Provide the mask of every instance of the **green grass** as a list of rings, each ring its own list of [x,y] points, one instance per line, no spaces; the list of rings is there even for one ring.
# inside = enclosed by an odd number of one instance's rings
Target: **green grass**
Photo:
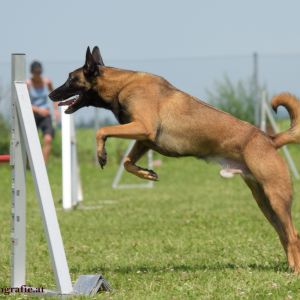
[[[230,180],[221,179],[218,173],[220,167],[191,158],[171,159],[155,155],[155,159],[162,159],[163,165],[156,169],[161,179],[152,190],[111,190],[111,184],[118,165],[119,153],[126,148],[126,141],[109,140],[107,146],[109,162],[104,171],[94,164],[94,133],[88,130],[79,130],[77,137],[85,206],[99,206],[99,209],[67,212],[57,210],[70,270],[73,282],[81,274],[103,273],[115,290],[108,294],[99,294],[94,299],[292,299],[299,299],[300,285],[299,278],[288,271],[285,257],[275,232],[263,217],[245,184],[237,177]],[[27,283],[33,286],[55,287],[41,221],[30,172],[27,171],[28,186],[27,221]],[[0,247],[0,287],[10,286],[10,241],[11,199],[10,170],[8,166],[0,165],[1,210],[0,215],[1,240]],[[56,207],[60,209],[61,187],[61,160],[54,156],[47,167]],[[296,225],[300,229],[299,182],[294,182],[295,198],[293,213]],[[132,182],[141,182],[138,178],[127,174],[123,181]],[[299,166],[300,162],[299,149],[293,147],[292,152]],[[27,296],[2,296],[8,299],[21,299]],[[59,147],[59,133],[56,142]]]

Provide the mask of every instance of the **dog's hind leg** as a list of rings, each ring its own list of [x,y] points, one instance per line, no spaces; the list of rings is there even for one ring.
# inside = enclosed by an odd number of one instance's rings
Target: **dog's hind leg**
[[[244,180],[247,185],[250,189],[254,198],[256,201],[259,207],[265,216],[268,220],[274,227],[277,232],[276,223],[275,224],[273,223],[274,219],[274,217],[268,198],[267,198],[261,185],[254,179],[250,177],[243,177]],[[279,237],[283,247],[286,253],[287,253],[286,243],[285,239],[281,239],[282,235],[280,234],[279,233]]]
[[[289,181],[285,182],[271,180],[268,182],[264,183],[263,188],[266,196],[264,199],[265,204],[269,209],[272,224],[276,230],[280,238],[282,244],[285,250],[288,260],[289,266],[296,272],[300,272],[300,241],[298,233],[294,226],[292,221],[291,210],[292,199],[291,186]]]
[[[263,188],[259,183],[252,179],[244,178],[245,182],[251,190],[254,197],[258,205],[266,217],[273,226],[277,232],[279,236],[282,245],[286,253],[289,265],[295,272],[300,272],[300,242],[298,234],[292,222],[291,211],[291,195],[284,195],[279,191],[278,191],[276,186],[266,184]]]
[[[124,160],[124,168],[129,172],[141,178],[154,181],[158,180],[158,176],[153,170],[149,170],[144,168],[142,168],[134,164],[150,149],[148,147],[141,142],[140,141],[136,141],[132,149],[128,155]]]
[[[293,224],[291,215],[292,191],[291,181],[286,163],[284,161],[274,148],[266,147],[263,152],[247,149],[248,153],[245,153],[245,160],[249,169],[255,178],[256,179],[244,178],[259,206],[268,220],[272,224],[279,236],[281,242],[286,253],[289,265],[295,272],[300,272],[300,241],[299,236]],[[252,145],[258,150],[257,145]]]

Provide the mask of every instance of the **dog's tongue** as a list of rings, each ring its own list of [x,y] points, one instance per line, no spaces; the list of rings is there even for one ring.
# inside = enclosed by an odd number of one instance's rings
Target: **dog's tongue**
[[[76,99],[76,97],[73,97],[69,99],[68,100],[59,102],[58,106],[60,106],[71,105]]]

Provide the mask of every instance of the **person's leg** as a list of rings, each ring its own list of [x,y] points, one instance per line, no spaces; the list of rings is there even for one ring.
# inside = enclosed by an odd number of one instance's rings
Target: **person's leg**
[[[43,138],[43,146],[42,150],[45,162],[47,164],[51,150],[52,146],[52,141],[53,139],[51,135],[47,133],[46,133]]]
[[[43,133],[43,143],[42,150],[44,158],[45,163],[47,164],[51,151],[52,147],[52,143],[54,135],[54,130],[52,125],[52,121],[50,116],[46,116],[41,123],[41,126],[40,126]]]

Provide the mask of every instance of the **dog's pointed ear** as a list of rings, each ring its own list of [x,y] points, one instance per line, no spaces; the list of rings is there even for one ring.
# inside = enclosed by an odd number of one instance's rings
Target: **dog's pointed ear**
[[[91,55],[90,47],[87,47],[86,56],[85,65],[84,65],[86,69],[90,69],[93,68],[93,65],[96,64],[96,63],[92,54]]]
[[[83,71],[85,76],[98,76],[99,74],[99,70],[96,62],[91,52],[89,47],[88,46],[86,53],[86,57],[85,64],[83,68]]]
[[[100,65],[104,66],[104,64],[100,51],[98,46],[95,46],[92,51],[92,55],[96,63]]]

